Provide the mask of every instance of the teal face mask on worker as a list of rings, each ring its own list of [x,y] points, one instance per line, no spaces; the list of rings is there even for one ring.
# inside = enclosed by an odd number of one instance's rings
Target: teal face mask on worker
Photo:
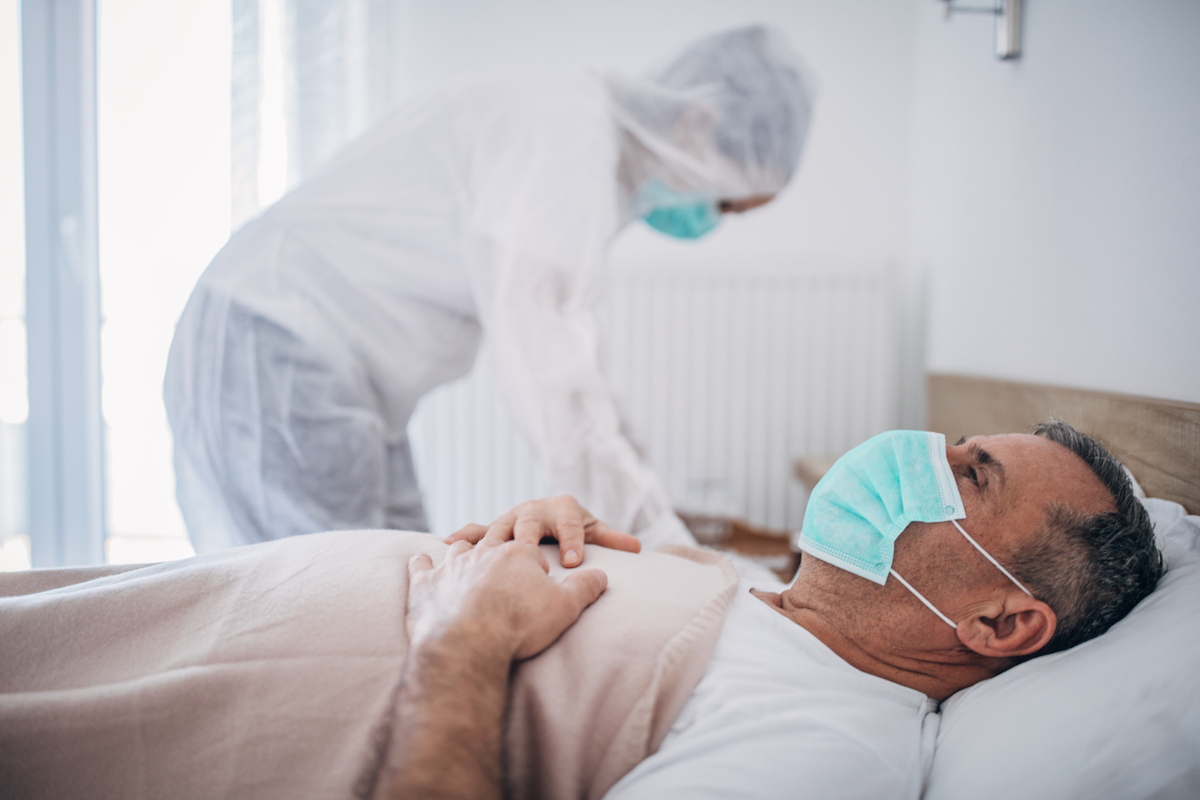
[[[673,190],[660,180],[653,179],[646,182],[639,191],[635,203],[635,208],[648,209],[641,214],[642,219],[653,228],[663,233],[682,239],[696,239],[711,231],[719,224],[721,217],[716,200],[708,193],[684,193]]]
[[[971,544],[1028,596],[1032,594],[986,551],[956,522],[966,516],[955,478],[947,458],[944,434],[915,431],[892,431],[875,436],[842,456],[818,483],[808,501],[798,545],[803,552],[882,585],[890,573],[932,611],[953,628],[957,625],[912,587],[892,567],[895,540],[911,522],[933,523],[950,521]]]

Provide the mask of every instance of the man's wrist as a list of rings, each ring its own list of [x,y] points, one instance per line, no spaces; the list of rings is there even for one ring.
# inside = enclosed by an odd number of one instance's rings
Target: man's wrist
[[[441,630],[411,642],[409,656],[409,672],[426,672],[436,663],[440,672],[457,674],[481,671],[491,672],[498,668],[508,671],[519,643],[497,626],[487,624],[481,620],[473,618],[465,620],[456,620]]]
[[[476,621],[456,621],[439,632],[411,643],[407,662],[396,699],[393,731],[373,798],[395,798],[411,796],[450,797],[490,797],[499,790],[503,779],[500,740],[507,685],[515,644]]]

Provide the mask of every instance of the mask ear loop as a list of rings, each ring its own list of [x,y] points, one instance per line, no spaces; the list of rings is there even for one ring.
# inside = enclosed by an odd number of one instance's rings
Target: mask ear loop
[[[941,612],[929,601],[910,584],[897,573],[894,569],[890,569],[889,573],[893,576],[901,583],[923,604],[952,628],[957,629],[957,625],[949,618]]]
[[[986,558],[1011,581],[1026,594],[1032,598],[1032,593],[1022,584],[1006,569],[968,534],[956,520],[950,520],[961,534]]]

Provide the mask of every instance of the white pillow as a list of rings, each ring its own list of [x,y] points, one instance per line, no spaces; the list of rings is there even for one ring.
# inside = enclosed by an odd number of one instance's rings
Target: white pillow
[[[1107,633],[1068,651],[1036,659],[954,695],[943,704],[943,716],[924,797],[928,800],[959,800],[963,798],[1200,798],[1200,516],[1187,516],[1177,503],[1149,498],[1143,501],[1151,516],[1168,569],[1157,590]]]

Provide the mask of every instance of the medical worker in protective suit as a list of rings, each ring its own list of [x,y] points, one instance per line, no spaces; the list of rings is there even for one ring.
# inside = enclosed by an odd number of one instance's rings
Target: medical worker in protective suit
[[[637,218],[670,235],[694,239],[717,225],[722,212],[746,210],[767,201],[783,188],[796,169],[809,125],[812,96],[804,67],[780,35],[765,27],[751,27],[707,36],[659,71],[639,80],[586,73],[468,83],[401,108],[353,143],[309,179],[235,234],[202,275],[178,324],[166,371],[165,401],[174,435],[178,499],[198,552],[322,530],[365,528],[427,529],[405,429],[421,395],[470,371],[482,334],[490,336],[500,391],[558,490],[573,495],[612,528],[638,533],[672,513],[664,487],[622,433],[615,400],[597,362],[597,335],[591,309],[613,235]]]

